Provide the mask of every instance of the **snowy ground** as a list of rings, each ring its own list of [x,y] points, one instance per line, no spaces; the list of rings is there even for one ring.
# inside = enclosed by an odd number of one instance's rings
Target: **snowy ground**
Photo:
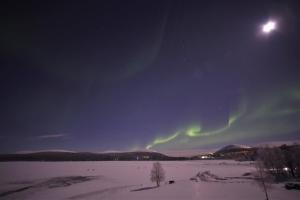
[[[161,187],[157,188],[150,181],[149,175],[153,162],[136,161],[124,162],[120,161],[104,162],[4,162],[0,163],[0,199],[28,199],[32,200],[81,199],[120,199],[141,200],[146,199],[165,200],[170,199],[174,200],[178,199],[189,200],[187,199],[216,200],[248,200],[265,199],[262,191],[254,182],[251,175],[247,176],[242,176],[246,173],[255,171],[250,162],[219,161],[166,161],[161,163],[166,172],[166,181],[171,180],[175,180],[175,184],[162,183]],[[283,184],[275,184],[270,191],[270,200],[293,200],[300,199],[300,191],[290,190],[284,189]],[[208,181],[202,181],[196,177],[197,173],[207,171],[208,169],[212,175],[207,177]],[[195,180],[190,180],[193,176]]]

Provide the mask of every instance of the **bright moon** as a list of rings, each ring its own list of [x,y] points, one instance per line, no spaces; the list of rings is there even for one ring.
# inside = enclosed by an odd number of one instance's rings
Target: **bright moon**
[[[276,22],[274,21],[268,21],[267,23],[262,26],[262,32],[266,34],[267,34],[275,30],[276,28]]]

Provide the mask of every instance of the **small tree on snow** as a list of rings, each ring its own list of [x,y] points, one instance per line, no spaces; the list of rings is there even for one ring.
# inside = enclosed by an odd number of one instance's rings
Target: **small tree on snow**
[[[164,181],[165,179],[165,172],[160,163],[159,162],[155,162],[154,164],[153,162],[153,166],[151,172],[151,180],[152,182],[156,182],[158,188],[160,186],[160,182]]]

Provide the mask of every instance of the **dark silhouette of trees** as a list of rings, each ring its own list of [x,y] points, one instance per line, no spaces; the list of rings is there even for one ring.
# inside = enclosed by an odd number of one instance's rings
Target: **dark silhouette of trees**
[[[299,178],[300,176],[300,145],[294,144],[292,145],[283,145],[279,147],[268,147],[268,146],[260,148],[257,151],[257,161],[261,162],[264,168],[264,170],[273,175],[276,181],[281,181],[289,179]]]

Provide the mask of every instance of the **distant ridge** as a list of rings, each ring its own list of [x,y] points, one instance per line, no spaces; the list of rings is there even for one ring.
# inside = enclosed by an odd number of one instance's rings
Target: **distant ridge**
[[[11,161],[138,161],[150,161],[159,160],[163,161],[182,160],[194,160],[217,159],[232,159],[242,161],[251,160],[255,160],[257,156],[257,150],[260,148],[256,146],[251,147],[244,145],[236,144],[232,144],[223,147],[214,152],[202,152],[195,149],[192,153],[195,154],[191,156],[190,151],[188,151],[188,154],[182,155],[178,155],[178,152],[173,156],[167,153],[162,153],[150,150],[124,151],[116,151],[112,150],[103,152],[79,152],[64,150],[52,150],[30,151],[21,151],[16,153],[10,154],[0,154],[0,162]],[[300,146],[296,144],[290,145],[283,144],[278,148],[286,148],[287,145],[289,148],[295,146]]]
[[[185,160],[185,157],[175,157],[167,156],[163,154],[156,152],[143,151],[127,152],[112,152],[102,153],[80,152],[56,151],[42,151],[26,153],[4,154],[0,154],[0,161],[117,161],[146,160]]]

